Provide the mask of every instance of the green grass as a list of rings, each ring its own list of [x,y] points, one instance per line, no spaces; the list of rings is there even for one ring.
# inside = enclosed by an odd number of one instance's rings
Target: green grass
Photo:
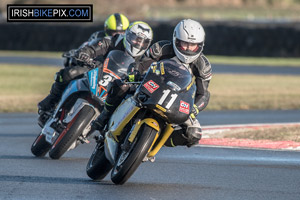
[[[249,75],[233,75],[215,74],[211,81],[209,89],[211,93],[211,98],[207,110],[231,110],[268,109],[300,109],[300,80],[299,76]],[[54,74],[61,68],[55,67],[21,66],[19,65],[2,65],[0,67],[1,72],[0,77],[0,112],[36,112],[36,105],[41,100],[49,93],[53,80]]]
[[[0,50],[0,56],[12,56],[29,57],[38,57],[55,58],[61,58],[61,56],[63,52],[56,52],[38,51],[6,51]]]
[[[38,102],[44,98],[49,92],[52,84],[54,75],[59,69],[58,67],[45,67],[31,66],[9,65],[5,65],[1,64],[0,67],[1,72],[0,77],[0,112],[35,112],[37,108],[36,106]]]
[[[217,56],[209,55],[207,56],[212,64],[231,64],[243,66],[243,65],[247,65],[266,66],[283,66],[296,67],[300,67],[300,58],[280,58],[260,57],[238,57],[232,56],[234,57],[224,56]]]
[[[209,110],[233,110],[268,109],[277,110],[296,109],[300,109],[300,80],[299,76],[290,76],[268,75],[247,75],[241,74],[233,75],[215,74],[211,81],[209,89],[211,93],[211,97],[210,102],[207,108]]]

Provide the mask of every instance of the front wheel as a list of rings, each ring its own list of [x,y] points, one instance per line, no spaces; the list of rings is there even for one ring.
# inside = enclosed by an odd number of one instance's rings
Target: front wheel
[[[154,129],[145,124],[140,128],[140,129],[137,135],[137,136],[127,149],[128,150],[123,150],[121,151],[114,167],[112,170],[111,175],[111,180],[116,184],[124,184],[130,177],[135,171],[141,163],[147,154],[155,138],[156,134],[157,131]]]
[[[40,133],[37,137],[33,143],[31,147],[31,150],[32,154],[36,156],[37,157],[44,157],[50,149],[51,148],[51,144],[47,142],[44,134]]]
[[[70,147],[78,138],[89,124],[95,114],[95,113],[94,109],[89,106],[84,106],[77,114],[67,125],[67,126],[58,137],[54,143],[51,150],[50,149],[49,156],[53,159],[59,159]]]
[[[100,143],[98,143],[96,147],[87,164],[86,170],[87,174],[91,179],[96,180],[102,180],[109,172],[112,168],[113,167],[109,161],[107,159],[105,155],[104,147],[104,143],[102,142]]]

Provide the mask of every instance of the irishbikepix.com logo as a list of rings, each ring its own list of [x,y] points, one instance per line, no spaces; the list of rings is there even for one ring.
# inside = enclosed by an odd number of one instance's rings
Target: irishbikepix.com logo
[[[94,7],[90,4],[75,4],[67,5],[57,4],[53,5],[49,4],[50,5],[40,4],[21,4],[23,5],[17,4],[7,4],[7,22],[93,22],[92,12]]]

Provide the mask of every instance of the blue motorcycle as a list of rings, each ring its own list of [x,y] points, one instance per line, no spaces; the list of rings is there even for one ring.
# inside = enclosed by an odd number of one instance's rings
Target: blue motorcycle
[[[44,157],[49,151],[49,156],[53,159],[58,159],[66,152],[75,148],[82,143],[89,143],[88,137],[90,136],[93,131],[91,129],[91,122],[99,116],[105,102],[107,94],[107,87],[110,82],[116,79],[122,79],[127,73],[127,68],[131,63],[135,62],[133,58],[122,51],[114,50],[109,53],[101,67],[94,67],[90,71],[86,72],[82,78],[71,81],[65,90],[60,101],[55,109],[44,124],[38,124],[43,127],[40,133],[31,146],[31,152],[37,157]]]

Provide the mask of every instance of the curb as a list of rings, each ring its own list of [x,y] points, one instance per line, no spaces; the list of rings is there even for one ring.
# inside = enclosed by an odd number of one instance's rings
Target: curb
[[[214,138],[211,136],[215,133],[218,133],[235,129],[252,129],[269,128],[273,127],[294,126],[300,126],[300,123],[275,123],[273,124],[245,124],[229,125],[203,126],[203,138],[199,142],[200,145],[214,146],[223,147],[228,147],[247,148],[266,149],[289,150],[300,150],[300,142],[288,141],[283,141],[261,140],[242,139],[226,138]]]
[[[300,152],[300,142],[288,141],[281,141],[261,140],[240,139],[227,138],[229,139],[217,138],[205,138],[200,140],[199,144],[202,145],[216,146],[223,147],[238,147],[247,148],[268,149],[272,149],[291,150],[299,150]]]

